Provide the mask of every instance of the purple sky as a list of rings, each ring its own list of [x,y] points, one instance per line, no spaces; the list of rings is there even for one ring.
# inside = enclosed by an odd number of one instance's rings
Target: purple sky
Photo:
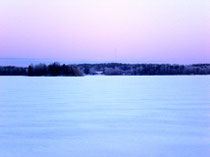
[[[0,0],[0,63],[11,58],[11,63],[16,58],[21,58],[15,62],[23,62],[23,60],[57,61],[75,63],[87,62],[91,63],[98,62],[124,62],[135,63],[139,62],[166,63],[181,63],[185,64],[196,63],[210,63],[210,25],[209,8],[210,4],[209,0]]]

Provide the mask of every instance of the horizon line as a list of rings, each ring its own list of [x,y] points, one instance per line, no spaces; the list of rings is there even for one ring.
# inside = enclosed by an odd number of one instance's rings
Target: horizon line
[[[6,60],[11,60],[9,61],[16,60],[14,61],[22,60],[29,63],[25,63],[26,66],[33,64],[49,64],[57,62],[63,64],[107,64],[111,63],[128,64],[169,64],[173,65],[174,64],[181,65],[185,65],[202,64],[210,64],[210,62],[200,62],[184,63],[170,62],[158,60],[140,59],[143,61],[112,61],[114,60],[106,61],[71,61],[60,59],[41,58],[36,58],[18,57],[0,57],[0,61],[5,60],[6,63]],[[1,63],[2,62],[0,62],[0,66],[2,66]],[[17,62],[16,64],[22,64]],[[33,61],[35,62],[37,63],[33,63]],[[9,63],[7,64],[11,64],[13,63]]]

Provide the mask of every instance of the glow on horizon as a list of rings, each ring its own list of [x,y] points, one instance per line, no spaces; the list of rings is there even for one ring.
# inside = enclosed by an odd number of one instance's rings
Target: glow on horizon
[[[0,0],[0,58],[45,58],[53,60],[57,60],[75,62],[129,62],[133,63],[140,62],[157,62],[180,63],[199,63],[210,62],[210,42],[209,38],[210,26],[208,14],[209,14],[209,0],[204,0],[200,1],[196,0],[123,0],[30,0]]]

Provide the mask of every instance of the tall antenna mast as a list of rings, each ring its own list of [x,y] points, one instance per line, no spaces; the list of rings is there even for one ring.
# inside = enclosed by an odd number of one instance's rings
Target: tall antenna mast
[[[117,48],[116,47],[114,51],[115,55],[115,62],[119,61],[118,60]]]

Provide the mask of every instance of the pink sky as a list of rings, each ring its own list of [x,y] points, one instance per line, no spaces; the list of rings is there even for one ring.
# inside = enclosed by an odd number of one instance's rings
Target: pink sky
[[[210,6],[209,0],[113,0],[0,0],[0,58],[27,58],[46,59],[58,61],[68,61],[73,63],[90,62],[128,62],[132,63],[143,62],[147,62],[182,63],[186,64],[195,63],[210,63],[210,19],[208,10]]]

